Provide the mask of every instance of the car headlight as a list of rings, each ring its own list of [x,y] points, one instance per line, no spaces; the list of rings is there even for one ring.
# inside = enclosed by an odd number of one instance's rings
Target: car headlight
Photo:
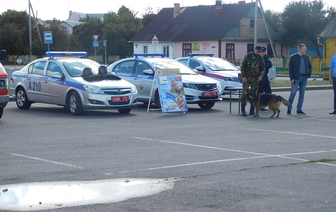
[[[239,81],[234,79],[236,78],[233,77],[223,77],[225,81]]]
[[[195,85],[191,83],[183,83],[183,87],[186,88],[197,89]]]
[[[103,94],[103,93],[99,87],[98,86],[88,85],[84,85],[84,89],[89,93],[99,94]]]
[[[132,85],[131,88],[133,94],[139,93],[138,92],[136,86]]]

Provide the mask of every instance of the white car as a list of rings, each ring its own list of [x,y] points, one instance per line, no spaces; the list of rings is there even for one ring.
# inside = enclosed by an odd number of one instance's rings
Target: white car
[[[223,90],[221,94],[228,94],[231,92],[226,88],[242,88],[242,83],[240,79],[239,80],[239,75],[241,75],[240,69],[233,64],[228,61],[221,58],[212,57],[213,54],[208,54],[208,56],[197,56],[198,54],[190,54],[189,53],[190,57],[184,57],[175,59],[181,63],[188,66],[192,69],[195,69],[201,75],[212,78],[218,80],[221,84]]]
[[[134,54],[135,58],[131,58],[120,60],[108,66],[108,72],[114,73],[116,75],[135,85],[138,91],[138,101],[146,103],[149,102],[150,93],[152,88],[155,70],[162,69],[179,69],[182,79],[187,104],[198,104],[203,109],[209,109],[213,107],[216,101],[222,101],[221,94],[222,89],[220,83],[216,80],[211,79],[197,74],[188,67],[172,59],[154,57],[157,56],[164,56],[164,54]],[[160,106],[157,84],[155,84],[154,90],[155,92],[151,100],[153,102],[157,105]]]
[[[10,90],[15,96],[17,107],[21,109],[26,109],[30,108],[31,104],[37,102],[55,104],[68,108],[73,115],[81,115],[85,109],[116,109],[121,113],[129,113],[133,107],[137,105],[137,90],[135,86],[117,76],[109,74],[107,72],[106,66],[102,66],[95,61],[79,57],[86,56],[86,52],[47,52],[46,54],[49,58],[38,59],[30,63],[20,70],[13,73],[11,79]]]

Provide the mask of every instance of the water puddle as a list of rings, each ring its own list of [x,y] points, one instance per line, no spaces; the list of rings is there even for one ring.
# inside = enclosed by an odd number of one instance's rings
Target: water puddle
[[[56,208],[95,204],[118,202],[133,198],[153,195],[173,188],[175,180],[171,179],[114,179],[112,180],[88,181],[49,182],[41,183],[31,183],[7,185],[0,185],[0,211],[5,210],[14,210],[18,211],[55,209]]]

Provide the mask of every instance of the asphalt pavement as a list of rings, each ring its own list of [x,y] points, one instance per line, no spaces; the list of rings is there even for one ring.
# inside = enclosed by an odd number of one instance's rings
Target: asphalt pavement
[[[228,97],[218,103],[210,110],[202,110],[196,105],[189,105],[187,114],[173,113],[165,115],[160,111],[151,111],[147,114],[145,105],[140,104],[128,114],[122,114],[112,110],[87,110],[83,116],[73,116],[61,106],[35,103],[27,110],[19,110],[14,102],[9,102],[0,121],[0,211],[5,211],[1,199],[18,184],[24,187],[28,194],[32,185],[64,183],[68,187],[76,187],[76,181],[92,185],[92,192],[83,191],[82,198],[95,197],[101,186],[91,183],[119,180],[130,184],[125,189],[112,191],[118,196],[130,191],[136,179],[160,179],[166,182],[173,182],[173,186],[168,186],[162,192],[140,197],[132,196],[126,200],[98,202],[79,201],[80,205],[73,207],[64,200],[53,205],[55,209],[42,211],[68,212],[73,211],[126,212],[148,211],[173,212],[204,212],[244,212],[318,212],[335,211],[336,205],[335,195],[336,137],[334,127],[336,116],[330,114],[333,104],[333,90],[307,90],[303,109],[306,115],[287,115],[285,106],[281,105],[281,113],[279,118],[268,118],[270,111],[262,112],[259,118],[243,117],[237,113],[238,106],[236,95],[230,114]],[[33,199],[26,199],[29,210],[48,205],[44,200],[47,195],[35,194]],[[54,198],[66,196],[68,190],[60,188],[52,194]],[[274,92],[288,100],[289,92]],[[103,190],[101,194],[110,195],[109,190]],[[298,103],[295,97],[294,106]],[[152,189],[151,185],[145,189]]]

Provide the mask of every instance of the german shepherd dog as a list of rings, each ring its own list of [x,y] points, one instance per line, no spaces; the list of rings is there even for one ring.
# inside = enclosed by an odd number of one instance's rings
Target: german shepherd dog
[[[269,109],[273,111],[273,114],[269,116],[269,118],[278,117],[279,117],[280,113],[280,107],[281,103],[285,105],[285,106],[289,106],[290,104],[289,102],[279,95],[277,95],[266,93],[260,94],[257,89],[251,90],[253,89],[248,89],[247,93],[247,97],[250,103],[255,107],[256,111],[255,115],[252,116],[255,117],[259,117],[261,108],[269,107]]]

